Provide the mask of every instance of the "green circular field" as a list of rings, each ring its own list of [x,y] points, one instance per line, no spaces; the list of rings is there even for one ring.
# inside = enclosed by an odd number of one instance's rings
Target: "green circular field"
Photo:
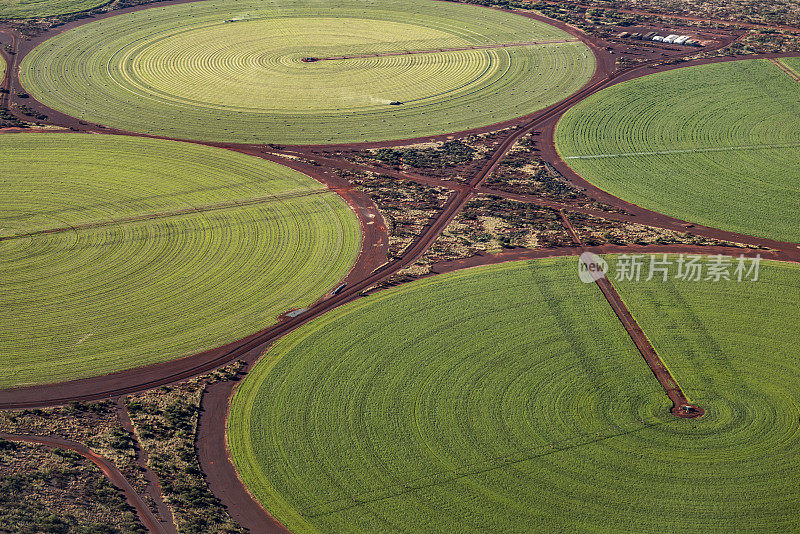
[[[800,361],[798,353],[800,266],[763,263],[759,282],[683,282],[618,284],[621,293],[690,398],[708,411],[700,420],[677,419],[669,414],[670,402],[595,285],[579,283],[575,257],[472,269],[434,277],[375,294],[343,307],[291,333],[270,349],[237,390],[230,415],[229,442],[237,469],[255,496],[293,532],[536,532],[709,532],[794,530],[799,527],[797,473],[800,468]]]
[[[7,134],[0,137],[0,238],[0,258],[0,388],[93,376],[190,355],[244,337],[273,323],[279,314],[291,308],[307,306],[339,282],[354,263],[360,249],[360,223],[343,200],[311,178],[277,164],[225,150],[176,142],[101,135],[59,134]]]
[[[73,116],[122,129],[180,138],[239,142],[320,143],[398,139],[456,131],[492,124],[539,110],[575,92],[590,78],[595,62],[588,48],[564,31],[520,16],[479,7],[421,0],[400,3],[383,0],[365,3],[352,0],[279,2],[224,0],[148,9],[87,24],[46,41],[24,59],[21,69],[22,84],[41,102]],[[306,62],[302,59],[404,52],[429,51],[424,53]],[[512,47],[437,52],[442,49],[519,43]]]
[[[105,4],[109,2],[102,0],[0,0],[0,19],[20,19],[52,16],[71,13],[75,13],[92,9]]]
[[[585,179],[612,194],[643,207],[693,222],[737,232],[800,243],[800,205],[797,201],[800,191],[800,84],[768,60],[747,60],[683,68],[647,76],[613,86],[592,96],[570,109],[559,122],[556,133],[557,148],[567,163]]]

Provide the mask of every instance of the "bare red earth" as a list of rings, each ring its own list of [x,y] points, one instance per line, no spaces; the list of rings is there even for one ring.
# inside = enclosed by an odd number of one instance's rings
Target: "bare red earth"
[[[248,527],[252,532],[262,534],[282,534],[290,532],[271,516],[247,490],[231,461],[227,444],[227,416],[229,412],[229,403],[236,381],[216,382],[209,386],[204,394],[201,405],[202,413],[199,423],[197,442],[198,457],[210,489],[223,503],[227,503],[230,515],[240,524]]]

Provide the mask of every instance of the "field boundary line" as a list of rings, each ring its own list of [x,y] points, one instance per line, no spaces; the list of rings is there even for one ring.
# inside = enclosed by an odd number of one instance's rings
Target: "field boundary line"
[[[121,225],[138,222],[175,217],[184,215],[207,212],[267,203],[327,193],[333,191],[327,188],[323,188],[275,195],[233,200],[207,205],[195,206],[163,212],[156,212],[103,221],[99,221],[39,230],[6,236],[0,236],[0,242],[4,241],[64,232],[69,231],[89,230],[104,227]]]
[[[800,147],[800,142],[796,143],[763,145],[745,145],[726,147],[713,147],[689,149],[666,150],[662,151],[634,152],[607,154],[568,156],[561,157],[565,160],[586,159],[595,159],[621,157],[628,157],[654,155],[664,155],[693,153],[720,152],[740,150],[760,150],[771,149],[794,148]],[[800,76],[795,78],[800,82]]]

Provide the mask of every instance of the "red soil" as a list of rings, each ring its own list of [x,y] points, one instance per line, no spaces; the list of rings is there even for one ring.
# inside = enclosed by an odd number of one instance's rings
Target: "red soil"
[[[227,443],[227,418],[229,411],[229,402],[236,382],[228,381],[215,383],[207,387],[202,400],[197,439],[196,442],[200,464],[210,489],[222,502],[228,504],[228,513],[240,524],[249,528],[251,532],[262,534],[282,534],[290,532],[271,516],[249,492],[238,476],[237,472],[230,459]]]

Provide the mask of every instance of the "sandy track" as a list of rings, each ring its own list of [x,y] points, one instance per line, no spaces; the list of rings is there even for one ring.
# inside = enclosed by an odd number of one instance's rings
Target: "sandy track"
[[[111,461],[97,454],[82,444],[56,436],[40,436],[11,434],[0,432],[0,437],[7,440],[39,444],[54,448],[76,452],[96,465],[111,482],[115,486],[123,491],[129,504],[135,508],[143,524],[151,533],[160,534],[170,534],[152,513],[146,504],[119,470]]]

